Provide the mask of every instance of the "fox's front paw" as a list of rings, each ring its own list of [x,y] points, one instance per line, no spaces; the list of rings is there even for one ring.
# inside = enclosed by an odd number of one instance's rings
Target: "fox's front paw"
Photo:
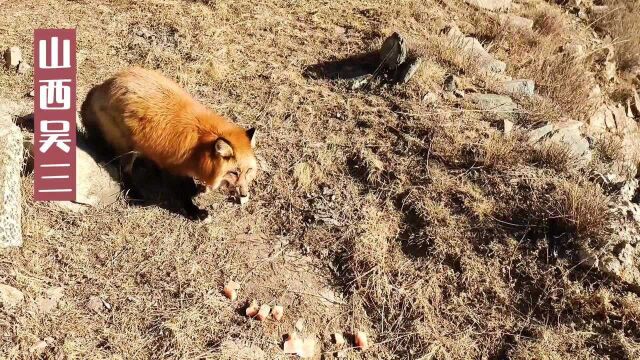
[[[204,193],[205,194],[209,192],[209,187],[204,184],[202,184],[198,183],[197,185],[196,183],[196,194]]]

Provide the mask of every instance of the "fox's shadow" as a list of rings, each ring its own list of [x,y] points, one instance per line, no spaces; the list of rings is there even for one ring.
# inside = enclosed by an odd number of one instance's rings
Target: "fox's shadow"
[[[155,205],[177,214],[185,215],[184,202],[185,197],[192,198],[199,194],[200,189],[192,178],[176,176],[162,170],[150,161],[141,158],[136,160],[134,165],[131,180],[141,198],[129,198],[129,204],[136,206],[144,206]],[[122,183],[122,175],[119,167],[120,162],[118,158],[114,158],[108,149],[102,143],[92,140],[79,128],[76,133],[77,148],[85,152],[107,171],[110,177],[121,186],[122,192],[125,196],[129,189],[125,188]],[[34,115],[32,113],[27,115],[18,117],[15,122],[19,127],[32,133],[34,129]],[[25,171],[30,172],[33,168],[33,159],[28,159]]]
[[[157,167],[153,162],[143,158],[136,159],[132,171],[130,182],[135,192],[123,185],[123,175],[120,165],[120,159],[112,156],[93,144],[83,133],[79,132],[77,138],[78,147],[86,152],[103,167],[107,170],[112,179],[120,184],[124,195],[130,205],[137,206],[144,206],[155,205],[180,215],[186,215],[184,204],[184,198],[191,199],[201,192],[198,186],[192,178],[173,175]]]

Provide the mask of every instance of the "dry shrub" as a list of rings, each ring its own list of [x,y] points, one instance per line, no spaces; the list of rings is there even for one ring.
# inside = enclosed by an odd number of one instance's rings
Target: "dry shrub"
[[[520,104],[527,110],[519,114],[518,119],[519,123],[525,126],[531,127],[546,122],[560,122],[563,116],[562,111],[557,104],[545,97],[540,97],[536,96],[527,98],[520,99]]]
[[[586,241],[592,239],[603,239],[609,231],[609,197],[604,194],[602,189],[598,185],[587,182],[582,182],[578,183],[567,181],[562,181],[559,185],[557,189],[551,197],[550,209],[551,213],[550,220],[552,227],[555,227],[554,232],[561,233],[565,232],[575,235],[582,241]]]
[[[448,37],[444,35],[436,35],[423,46],[423,51],[427,56],[429,58],[435,58],[442,62],[446,65],[466,74],[472,76],[480,73],[480,69],[483,64],[479,62],[477,56],[469,55],[467,52],[459,50],[462,44],[454,42]]]
[[[525,31],[503,27],[488,26],[483,29],[482,35],[492,39],[494,47],[498,53],[504,53],[509,60],[510,72],[518,78],[534,79],[536,87],[536,92],[552,102],[548,105],[543,105],[540,101],[523,103],[529,112],[538,115],[531,120],[539,119],[546,114],[551,114],[555,117],[559,111],[578,120],[583,120],[592,114],[595,105],[590,97],[591,92],[596,83],[593,77],[588,70],[590,66],[589,59],[584,58],[580,59],[559,52],[563,45],[571,40],[574,30],[570,28],[562,13],[557,9],[548,6],[534,13],[534,31]],[[531,110],[525,105],[532,105]]]
[[[381,159],[369,148],[364,148],[356,157],[356,159],[358,170],[366,182],[373,186],[382,185],[385,175],[384,170],[385,166]]]
[[[539,166],[553,169],[559,172],[570,173],[579,167],[579,158],[572,153],[568,146],[554,141],[546,141],[533,148],[531,161]]]
[[[568,31],[568,27],[565,19],[562,14],[557,9],[553,8],[547,8],[540,11],[535,15],[534,20],[534,30],[543,35],[548,37],[553,36],[563,35]]]
[[[478,162],[482,164],[489,169],[505,169],[514,167],[526,163],[528,159],[528,147],[522,135],[516,133],[508,135],[504,135],[499,133],[494,133],[483,144]]]
[[[619,69],[624,70],[629,70],[636,66],[640,65],[640,31],[640,2],[628,0],[612,0],[605,2],[610,6],[612,11],[595,19],[595,24],[596,28],[603,31],[611,36],[615,45],[615,58]]]
[[[560,53],[552,54],[544,51],[532,54],[532,62],[518,71],[519,76],[531,78],[535,80],[538,93],[549,98],[572,117],[579,120],[584,120],[592,114],[595,106],[591,98],[591,92],[596,83],[593,77],[588,71],[583,61],[578,60],[567,54]]]
[[[623,157],[623,147],[622,140],[619,136],[609,133],[604,133],[595,138],[595,145],[596,155],[598,156],[598,160],[605,162],[611,162],[619,160]]]

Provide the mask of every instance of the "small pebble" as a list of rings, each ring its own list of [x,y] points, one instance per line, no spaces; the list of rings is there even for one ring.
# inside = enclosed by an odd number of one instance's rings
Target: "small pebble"
[[[275,319],[273,320],[279,321],[283,318],[284,312],[283,306],[279,305],[275,305],[277,306],[274,306],[272,312],[272,317]]]
[[[259,310],[256,317],[257,317],[258,320],[263,321],[268,318],[271,309],[269,305],[263,304],[264,305],[260,306]]]

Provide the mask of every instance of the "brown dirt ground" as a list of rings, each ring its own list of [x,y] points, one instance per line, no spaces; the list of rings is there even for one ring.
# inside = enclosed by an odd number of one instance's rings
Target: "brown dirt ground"
[[[207,194],[198,200],[214,214],[212,224],[195,223],[157,206],[129,206],[123,201],[78,215],[32,200],[32,178],[24,177],[24,247],[0,253],[0,281],[22,289],[28,302],[17,309],[0,309],[0,358],[36,358],[29,348],[42,339],[52,337],[40,358],[99,359],[239,359],[239,348],[262,350],[266,359],[288,358],[281,351],[282,339],[300,317],[306,320],[305,333],[320,340],[317,358],[332,358],[335,348],[329,337],[334,331],[367,331],[375,345],[368,351],[346,350],[346,356],[353,359],[638,358],[640,346],[640,309],[635,292],[576,265],[572,244],[604,232],[602,221],[567,208],[567,204],[586,204],[576,208],[599,213],[606,199],[601,189],[585,181],[585,171],[563,171],[527,155],[527,145],[495,137],[499,117],[463,110],[458,100],[440,100],[436,107],[421,100],[430,91],[439,93],[444,74],[455,71],[468,86],[482,90],[483,79],[460,71],[461,62],[440,42],[439,30],[454,17],[465,32],[494,39],[494,52],[505,61],[513,57],[513,75],[533,73],[539,64],[526,61],[530,45],[543,57],[555,47],[544,42],[559,38],[557,32],[537,33],[539,44],[494,31],[487,16],[457,0],[348,1],[136,1],[0,1],[0,49],[19,44],[30,64],[33,28],[77,27],[79,56],[78,95],[79,103],[90,88],[122,68],[134,64],[159,70],[176,80],[203,103],[243,125],[257,127],[262,170],[253,187],[252,202],[241,208],[220,194]],[[348,90],[340,81],[308,75],[308,68],[377,48],[392,31],[400,31],[425,63],[407,86],[357,91]],[[577,117],[579,97],[594,80],[577,73],[582,92],[545,91],[551,113],[563,110]],[[259,323],[240,314],[249,300],[285,305],[284,321]],[[0,96],[21,100],[33,88],[31,75],[0,74]],[[517,13],[532,16],[541,11],[556,11],[563,20],[570,17],[554,4],[523,0]],[[51,287],[64,287],[64,294],[55,308],[43,314],[34,303]],[[222,285],[231,278],[243,284],[238,301],[230,302],[221,295]],[[586,36],[588,29],[572,23],[558,27],[564,40]],[[97,313],[87,307],[93,295],[112,306]],[[587,232],[576,226],[574,219],[589,219]],[[537,117],[518,119],[525,127]]]

